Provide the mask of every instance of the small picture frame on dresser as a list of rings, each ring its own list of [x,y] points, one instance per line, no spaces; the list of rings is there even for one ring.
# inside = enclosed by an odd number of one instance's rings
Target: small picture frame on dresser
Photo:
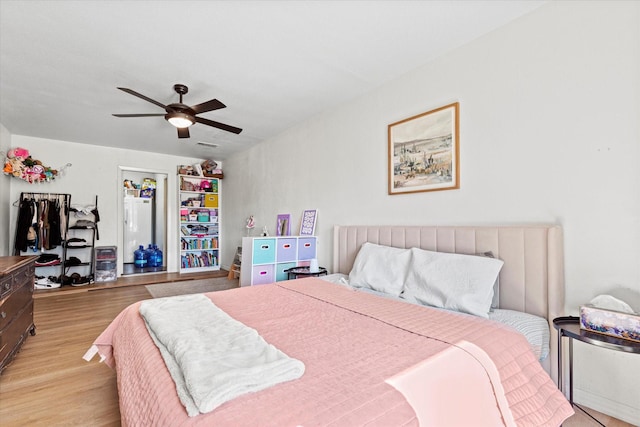
[[[313,236],[315,232],[315,228],[317,219],[317,209],[311,210],[304,210],[302,217],[300,231],[299,236]]]
[[[290,236],[290,222],[291,214],[279,214],[277,217],[276,236]]]

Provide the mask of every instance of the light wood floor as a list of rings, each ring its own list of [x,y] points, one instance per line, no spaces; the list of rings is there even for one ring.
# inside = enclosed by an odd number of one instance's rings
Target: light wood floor
[[[60,288],[40,290],[36,290],[34,296],[35,299],[57,296],[61,294],[68,295],[74,293],[83,293],[89,291],[127,287],[138,285],[145,285],[151,283],[158,283],[175,282],[187,280],[192,280],[203,279],[211,277],[218,277],[227,276],[228,271],[222,270],[221,271],[188,273],[183,274],[177,273],[151,273],[136,275],[121,276],[115,282],[94,283],[89,285],[76,287],[70,286],[64,286]]]
[[[93,341],[120,311],[131,303],[151,297],[144,286],[125,286],[121,283],[116,286],[77,289],[73,291],[37,295],[35,303],[35,321],[38,334],[28,337],[21,351],[0,377],[0,425],[4,427],[33,426],[120,426],[120,420],[115,373],[106,366],[97,363],[97,357],[91,362],[86,362],[81,358]],[[586,416],[577,411],[576,415],[562,425],[565,427],[598,426]],[[609,427],[627,427],[632,425],[596,413],[596,417]],[[140,278],[138,284],[143,284],[145,279]]]

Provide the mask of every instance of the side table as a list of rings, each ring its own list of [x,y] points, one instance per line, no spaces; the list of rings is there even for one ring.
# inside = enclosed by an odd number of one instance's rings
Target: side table
[[[640,342],[631,341],[586,330],[580,328],[580,317],[571,316],[554,318],[553,323],[554,327],[558,332],[558,352],[557,356],[558,372],[558,387],[564,394],[563,385],[563,369],[562,338],[566,336],[569,340],[569,401],[571,405],[576,407],[586,414],[603,427],[603,424],[581,408],[581,407],[573,402],[573,340],[581,341],[593,345],[618,351],[640,354]]]
[[[295,267],[284,270],[287,274],[287,280],[296,279],[299,277],[316,277],[324,275],[327,275],[327,270],[323,267],[319,267],[319,270],[315,272],[310,271],[309,267],[303,266]]]

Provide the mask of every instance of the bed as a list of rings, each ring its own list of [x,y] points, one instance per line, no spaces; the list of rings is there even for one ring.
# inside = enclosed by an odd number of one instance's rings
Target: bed
[[[288,380],[259,391],[239,395],[202,414],[189,416],[177,393],[175,382],[140,312],[143,301],[124,309],[91,346],[117,373],[122,425],[159,425],[176,426],[209,425],[337,426],[484,425],[558,426],[574,411],[556,387],[548,360],[555,360],[554,337],[550,337],[550,353],[541,363],[524,336],[513,329],[483,317],[401,301],[319,278],[307,278],[205,294],[204,299],[243,325],[254,330],[268,343],[304,366],[304,373],[297,379]],[[477,258],[486,253],[503,262],[495,286],[499,291],[499,308],[533,314],[549,321],[563,313],[562,233],[559,227],[543,225],[494,227],[370,226],[335,226],[332,274],[352,276],[365,243],[389,250],[406,250],[468,255]]]

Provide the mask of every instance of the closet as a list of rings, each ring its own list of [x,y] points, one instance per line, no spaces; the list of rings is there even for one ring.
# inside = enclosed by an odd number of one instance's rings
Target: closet
[[[79,208],[71,206],[71,195],[64,193],[37,193],[23,192],[15,205],[19,207],[14,244],[14,255],[38,255],[35,265],[35,289],[57,288],[63,285],[82,286],[92,282],[94,275],[94,251],[95,241],[98,237],[97,225],[99,218],[97,207],[97,195],[95,199],[95,206]]]

